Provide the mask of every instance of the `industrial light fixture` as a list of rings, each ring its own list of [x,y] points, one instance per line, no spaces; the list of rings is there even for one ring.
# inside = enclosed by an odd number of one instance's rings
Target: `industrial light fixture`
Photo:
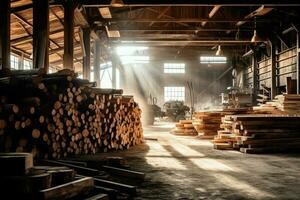
[[[252,44],[253,43],[262,42],[262,39],[257,35],[256,24],[256,16],[254,19],[254,33],[251,39]]]
[[[218,48],[216,52],[216,56],[218,56],[222,55],[221,45],[218,45]]]
[[[112,0],[110,5],[113,7],[123,7],[124,6],[124,2],[121,0]]]

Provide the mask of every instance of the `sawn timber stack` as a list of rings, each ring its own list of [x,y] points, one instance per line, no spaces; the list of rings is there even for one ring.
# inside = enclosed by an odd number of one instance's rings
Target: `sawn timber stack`
[[[223,122],[223,127],[227,126],[225,130],[218,132],[218,136],[215,137],[214,142],[214,147],[217,149],[235,149],[245,153],[268,153],[277,152],[300,151],[300,116],[278,115],[229,115],[224,117]]]

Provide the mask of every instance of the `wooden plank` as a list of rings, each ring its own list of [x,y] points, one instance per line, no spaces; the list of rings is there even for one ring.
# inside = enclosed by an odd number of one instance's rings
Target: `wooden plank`
[[[85,177],[80,179],[64,184],[58,186],[43,190],[40,191],[38,195],[39,199],[46,200],[60,200],[69,199],[77,196],[91,190],[94,186],[94,182],[93,178],[89,177]]]
[[[60,162],[58,161],[49,160],[45,160],[41,162],[44,164],[53,165],[65,166],[73,169],[79,174],[91,176],[95,176],[99,175],[99,171],[91,168],[83,167],[67,163]]]
[[[99,186],[95,186],[94,190],[97,192],[103,193],[108,195],[109,199],[113,200],[114,198],[115,200],[118,193],[118,191],[114,189],[103,187]]]
[[[95,195],[91,197],[84,199],[85,200],[109,200],[110,199],[108,195],[104,194],[98,194],[96,195]]]
[[[11,175],[12,176],[24,175],[29,172],[29,171],[33,166],[33,158],[32,154],[28,153],[0,153],[0,175],[9,176]]]
[[[102,166],[102,169],[109,172],[109,173],[113,173],[112,174],[126,177],[131,178],[143,180],[145,179],[145,173],[143,173],[135,171],[124,169],[119,168],[115,167],[107,166]]]
[[[95,184],[97,186],[106,187],[118,190],[125,193],[133,195],[136,195],[136,187],[134,186],[129,185],[115,182],[110,181],[101,179],[102,178],[94,178]]]
[[[76,161],[70,160],[59,160],[57,161],[65,163],[79,166],[83,167],[87,167],[87,163],[85,162]]]

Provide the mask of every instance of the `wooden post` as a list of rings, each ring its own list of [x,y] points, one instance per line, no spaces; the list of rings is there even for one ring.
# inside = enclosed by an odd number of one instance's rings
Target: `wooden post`
[[[73,59],[74,51],[73,47],[74,31],[74,4],[72,0],[66,0],[65,4],[64,5],[64,55],[63,60],[64,68],[72,69],[72,71],[74,67],[73,64]]]
[[[259,88],[258,71],[258,66],[257,57],[257,53],[255,50],[252,58],[253,75],[253,104],[256,105],[257,101],[257,93]]]
[[[94,50],[94,81],[96,81],[97,85],[97,87],[100,87],[100,41],[98,40],[95,41]]]
[[[86,79],[90,80],[90,58],[91,54],[90,45],[90,34],[91,32],[89,28],[84,28],[83,31],[83,40],[85,52],[85,55],[83,57],[83,78]]]
[[[111,61],[112,63],[112,88],[116,89],[116,74],[117,64],[117,60],[116,55],[113,54],[112,57]]]
[[[44,68],[47,72],[49,68],[49,1],[47,0],[42,1],[38,0],[33,0],[33,68],[36,69],[40,68]]]
[[[276,96],[277,92],[277,72],[276,74],[277,68],[276,55],[276,51],[277,45],[275,40],[271,40],[270,43],[271,41],[271,99],[272,101],[275,96]]]
[[[300,33],[298,27],[297,29],[297,51],[296,55],[298,56],[296,56],[297,62],[297,72],[296,76],[297,80],[297,94],[300,94],[300,49],[299,51],[300,47]]]
[[[1,0],[0,3],[0,68],[3,69],[5,68],[10,69],[10,8],[10,0]]]

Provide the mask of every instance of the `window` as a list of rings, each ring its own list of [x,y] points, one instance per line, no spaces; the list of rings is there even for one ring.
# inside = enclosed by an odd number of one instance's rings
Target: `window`
[[[164,98],[165,102],[168,101],[173,100],[184,101],[185,99],[185,87],[164,87]]]
[[[19,67],[19,65],[18,60],[19,60],[17,56],[11,55],[10,58],[11,65],[11,69],[13,69],[17,70]]]
[[[164,73],[185,73],[185,64],[183,63],[164,63]]]
[[[57,71],[57,69],[53,67],[50,66],[49,69],[49,73],[56,73]]]
[[[23,64],[24,66],[24,70],[27,70],[32,69],[32,62],[28,60],[24,60]]]
[[[203,64],[225,64],[227,61],[227,57],[217,56],[201,56],[200,59],[200,63]]]

